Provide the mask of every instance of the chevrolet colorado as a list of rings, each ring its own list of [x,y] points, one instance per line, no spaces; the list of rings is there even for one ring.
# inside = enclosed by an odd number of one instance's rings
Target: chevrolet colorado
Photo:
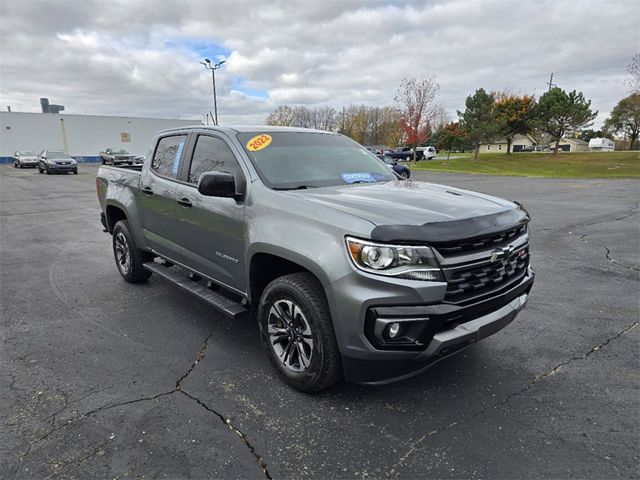
[[[102,224],[112,236],[113,253],[119,272],[127,282],[143,282],[153,273],[189,291],[233,318],[249,313],[257,317],[261,338],[277,371],[288,384],[302,391],[315,392],[344,379],[351,382],[381,384],[409,377],[507,326],[525,306],[535,277],[529,265],[528,212],[517,203],[474,192],[429,183],[403,180],[365,148],[341,134],[284,127],[220,127],[197,126],[162,131],[156,136],[151,152],[141,167],[101,166],[96,181]]]

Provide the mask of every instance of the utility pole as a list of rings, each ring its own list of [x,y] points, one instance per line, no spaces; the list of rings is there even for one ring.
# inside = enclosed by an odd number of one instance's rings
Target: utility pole
[[[224,60],[219,62],[213,65],[209,59],[205,58],[203,62],[198,62],[206,68],[204,69],[210,70],[212,74],[213,99],[213,103],[215,118],[212,114],[212,121],[216,126],[218,125],[217,104],[216,91],[215,74],[215,70],[219,69],[225,62]]]
[[[546,84],[549,86],[548,90],[549,92],[552,88],[553,87],[558,86],[552,83],[553,79],[554,73],[551,73],[549,82]]]

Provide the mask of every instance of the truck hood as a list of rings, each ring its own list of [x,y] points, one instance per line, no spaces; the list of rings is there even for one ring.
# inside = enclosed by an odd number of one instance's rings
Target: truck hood
[[[406,240],[418,241],[433,240],[434,233],[442,241],[467,238],[510,227],[528,221],[528,215],[512,202],[491,196],[447,186],[415,181],[399,181],[394,182],[348,185],[287,192],[301,199],[323,205],[368,220],[376,226],[372,233],[372,238],[385,241]]]

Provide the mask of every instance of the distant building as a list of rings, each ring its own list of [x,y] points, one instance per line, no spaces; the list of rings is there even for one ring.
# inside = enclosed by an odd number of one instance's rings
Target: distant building
[[[33,151],[37,154],[46,149],[62,150],[84,162],[99,161],[98,153],[108,147],[125,149],[135,155],[146,155],[156,132],[170,128],[202,124],[200,120],[165,119],[66,114],[7,112],[1,111],[0,116],[0,163],[9,163],[15,150]]]
[[[558,150],[568,152],[585,152],[589,151],[589,146],[588,142],[580,139],[570,138],[564,138],[559,141]],[[555,142],[552,142],[549,146],[550,149],[555,149]]]
[[[530,136],[517,134],[514,138],[511,145],[511,153],[534,150],[537,142]],[[507,142],[505,138],[495,140],[491,143],[484,144],[480,144],[479,149],[479,153],[507,153]]]
[[[615,151],[615,143],[613,140],[606,138],[594,138],[590,140],[588,145],[589,151]]]

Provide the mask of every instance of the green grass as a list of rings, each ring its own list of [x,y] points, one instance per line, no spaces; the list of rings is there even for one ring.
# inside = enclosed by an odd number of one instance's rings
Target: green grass
[[[410,168],[415,170],[483,174],[509,176],[528,176],[562,178],[640,178],[640,151],[625,152],[590,152],[560,153],[556,155],[544,153],[519,153],[508,155],[501,153],[492,153],[480,154],[478,160],[474,160],[472,153],[450,154],[458,159],[423,161],[416,163],[411,163]],[[439,156],[447,154],[443,152]]]

